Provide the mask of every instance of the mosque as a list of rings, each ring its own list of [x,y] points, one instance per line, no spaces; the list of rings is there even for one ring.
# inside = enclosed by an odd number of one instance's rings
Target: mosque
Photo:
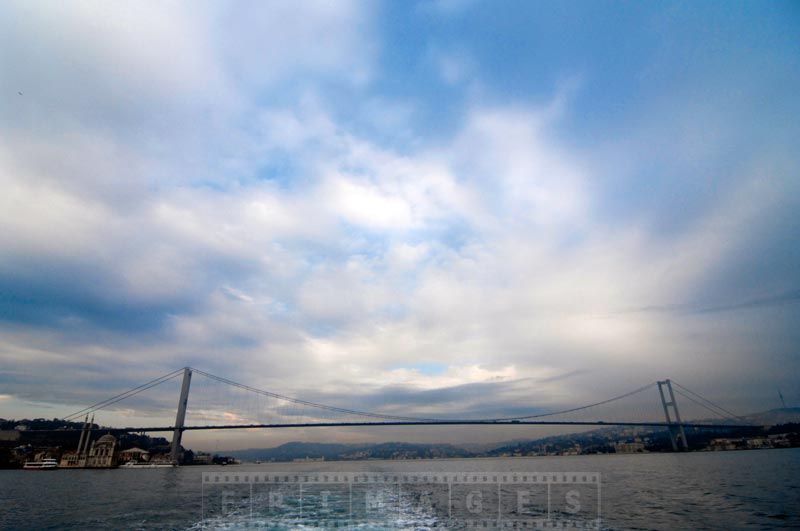
[[[77,451],[63,453],[59,467],[62,468],[112,468],[118,466],[119,450],[119,445],[117,440],[113,435],[109,434],[104,435],[95,441],[91,441],[91,432],[94,418],[91,422],[85,421],[82,429]]]

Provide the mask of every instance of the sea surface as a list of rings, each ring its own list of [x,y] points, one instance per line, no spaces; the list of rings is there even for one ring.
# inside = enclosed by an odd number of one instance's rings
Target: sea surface
[[[386,530],[536,529],[673,530],[800,529],[800,449],[750,451],[522,458],[248,464],[232,466],[183,467],[174,469],[114,470],[0,471],[0,530],[222,530],[255,529],[316,531],[326,529]]]

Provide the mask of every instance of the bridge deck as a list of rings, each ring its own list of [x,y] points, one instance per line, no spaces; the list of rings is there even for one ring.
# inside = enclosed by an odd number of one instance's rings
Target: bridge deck
[[[533,425],[562,426],[596,426],[659,427],[682,426],[686,428],[715,429],[758,428],[763,427],[758,425],[734,424],[683,423],[649,422],[618,422],[588,421],[512,421],[458,420],[450,421],[398,421],[376,422],[337,422],[323,423],[275,424],[217,425],[191,425],[183,426],[183,430],[267,429],[279,428],[340,427],[369,426],[373,427],[390,426],[424,426],[455,425],[503,426],[529,426]],[[150,432],[170,432],[175,430],[174,426],[152,427],[98,428],[103,431],[120,433],[129,432],[137,433]],[[59,430],[28,430],[36,432],[50,432],[81,431],[78,429]]]

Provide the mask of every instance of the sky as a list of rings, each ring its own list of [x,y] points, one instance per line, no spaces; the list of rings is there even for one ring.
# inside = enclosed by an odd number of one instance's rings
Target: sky
[[[455,415],[539,412],[600,400],[669,377],[739,413],[779,407],[778,387],[791,404],[800,405],[800,124],[800,10],[795,2],[423,1],[75,2],[5,1],[0,10],[0,418],[58,417],[186,365],[269,391],[369,411]],[[230,434],[227,444],[249,446],[299,438],[323,440],[481,440],[503,438],[473,430],[420,429]],[[128,411],[129,417],[159,416],[154,399]],[[189,408],[203,400],[196,375]],[[168,390],[164,410],[174,409],[177,390]],[[120,410],[98,419],[112,426]]]

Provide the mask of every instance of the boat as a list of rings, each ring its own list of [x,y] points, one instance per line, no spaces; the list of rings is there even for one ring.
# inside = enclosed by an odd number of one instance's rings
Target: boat
[[[52,458],[46,458],[39,461],[29,461],[24,463],[23,469],[28,470],[53,470],[58,469],[58,463],[56,459]]]
[[[142,462],[131,460],[119,467],[121,468],[128,469],[140,469],[163,468],[172,468],[177,467],[177,463],[173,461]]]

